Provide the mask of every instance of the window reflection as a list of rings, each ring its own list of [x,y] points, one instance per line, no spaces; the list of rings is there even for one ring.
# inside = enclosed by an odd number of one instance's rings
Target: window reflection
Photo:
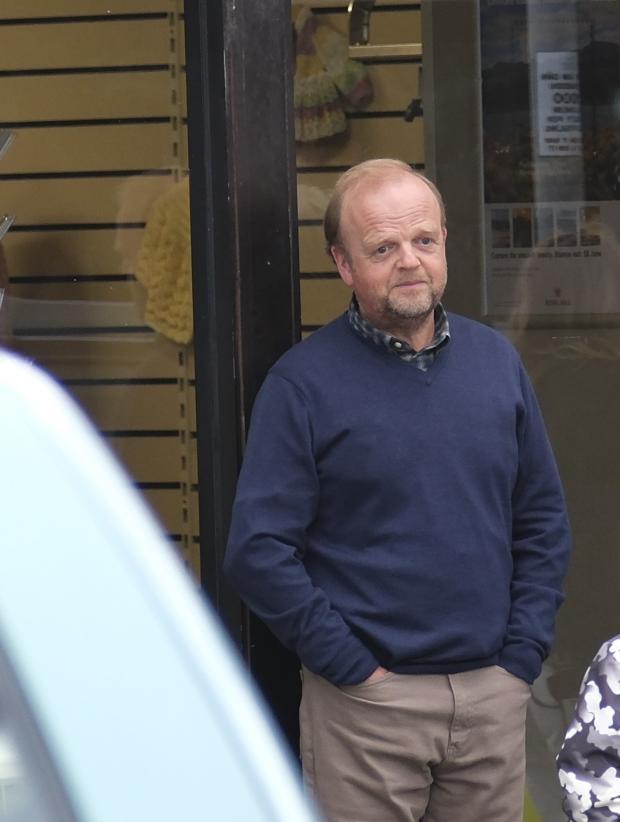
[[[0,244],[0,344],[14,349],[52,373],[84,408],[131,476],[189,566],[199,576],[199,541],[194,375],[191,318],[191,273],[189,259],[189,210],[186,196],[162,201],[173,188],[186,194],[188,174],[183,2],[105,2],[97,0],[61,4],[24,0],[1,4],[0,47],[4,59],[0,87],[6,129],[0,132],[0,214],[16,215],[14,223]]]
[[[321,226],[322,206],[340,172],[360,160],[376,156],[396,156],[424,170],[436,180],[447,199],[450,278],[446,298],[447,308],[495,325],[516,344],[534,383],[563,478],[574,535],[574,553],[566,586],[567,598],[559,613],[555,646],[535,687],[528,724],[528,763],[527,822],[559,822],[563,819],[554,756],[560,746],[584,670],[602,641],[618,632],[617,592],[620,576],[617,517],[620,440],[616,431],[620,410],[620,85],[620,6],[616,0],[482,0],[478,3],[440,2],[389,4],[377,0],[370,16],[370,41],[422,41],[422,59],[366,62],[375,97],[367,112],[348,114],[348,135],[297,146],[302,318],[306,334],[339,314],[349,298],[324,251]],[[345,33],[346,3],[312,7]],[[422,97],[424,126],[401,119],[412,95]],[[420,64],[424,70],[424,85],[418,86]]]

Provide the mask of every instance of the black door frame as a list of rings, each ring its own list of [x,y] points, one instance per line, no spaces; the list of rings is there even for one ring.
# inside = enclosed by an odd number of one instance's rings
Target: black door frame
[[[299,696],[298,663],[244,607],[222,577],[222,565],[238,469],[252,403],[269,366],[300,337],[295,154],[292,88],[293,58],[289,0],[265,0],[237,5],[230,0],[185,0],[193,283],[194,304],[201,582],[256,677],[293,749],[298,745],[297,707]]]

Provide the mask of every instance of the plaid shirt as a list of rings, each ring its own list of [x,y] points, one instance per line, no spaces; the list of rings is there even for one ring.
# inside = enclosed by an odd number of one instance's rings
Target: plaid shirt
[[[371,340],[378,345],[384,347],[392,354],[407,362],[411,363],[420,370],[427,371],[432,365],[442,349],[447,345],[450,339],[448,317],[442,305],[437,306],[434,313],[435,331],[433,341],[427,346],[419,351],[415,351],[407,342],[382,331],[374,327],[361,316],[356,298],[353,295],[347,313],[347,319],[352,328],[360,337]]]

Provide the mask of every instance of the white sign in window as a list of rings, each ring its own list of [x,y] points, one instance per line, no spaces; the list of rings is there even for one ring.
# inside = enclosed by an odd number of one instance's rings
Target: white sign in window
[[[537,56],[538,147],[540,156],[580,156],[582,152],[581,108],[580,99],[578,53],[573,51],[539,52]]]

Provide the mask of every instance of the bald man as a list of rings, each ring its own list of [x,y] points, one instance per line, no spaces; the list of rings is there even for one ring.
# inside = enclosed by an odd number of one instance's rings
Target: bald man
[[[251,608],[302,661],[303,687],[300,722],[304,777],[330,822],[521,822],[525,772],[524,727],[530,688],[550,647],[569,551],[569,529],[561,484],[533,390],[514,348],[496,331],[444,310],[441,301],[447,281],[445,207],[433,182],[396,160],[373,160],[352,168],[339,179],[327,208],[324,226],[328,249],[344,282],[354,290],[348,312],[287,352],[270,371],[256,401],[235,503],[225,570]]]

